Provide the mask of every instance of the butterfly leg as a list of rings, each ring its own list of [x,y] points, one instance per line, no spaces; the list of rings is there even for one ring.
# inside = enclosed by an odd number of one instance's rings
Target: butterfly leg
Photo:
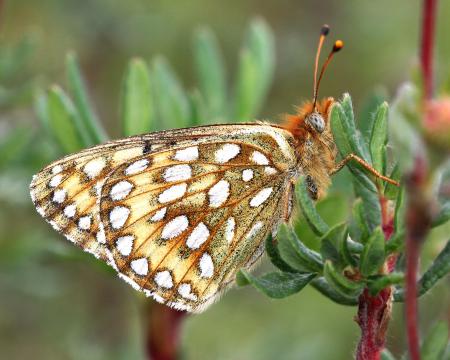
[[[390,183],[396,186],[400,186],[398,182],[383,175],[379,172],[363,159],[352,153],[351,153],[347,155],[346,155],[344,159],[339,162],[336,166],[330,173],[330,175],[333,175],[342,169],[349,161],[353,160],[357,162],[368,171],[374,175],[375,177]]]

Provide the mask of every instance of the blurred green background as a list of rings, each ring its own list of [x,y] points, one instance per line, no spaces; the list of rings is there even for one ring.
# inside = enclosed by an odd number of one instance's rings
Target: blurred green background
[[[0,155],[0,359],[145,359],[144,338],[147,321],[146,300],[115,276],[91,256],[74,247],[51,229],[32,208],[28,187],[32,174],[54,158],[57,152],[42,132],[33,108],[33,95],[55,82],[65,85],[64,63],[67,50],[73,50],[78,54],[93,104],[112,139],[119,135],[119,100],[122,77],[129,59],[136,55],[148,60],[159,54],[165,56],[188,90],[197,84],[193,70],[192,37],[195,30],[205,25],[214,31],[222,48],[229,74],[236,74],[239,50],[248,24],[255,16],[261,16],[275,32],[276,64],[274,81],[259,118],[277,120],[279,114],[293,110],[293,106],[310,97],[312,92],[312,68],[320,26],[327,22],[332,28],[331,39],[342,38],[345,43],[344,51],[337,55],[322,85],[321,95],[339,97],[345,91],[352,95],[357,114],[363,112],[368,99],[379,93],[391,100],[399,84],[411,77],[417,61],[419,24],[421,2],[415,0],[343,1],[212,1],[76,0],[0,1],[0,142],[4,143],[13,138],[16,145],[26,144],[26,150]],[[356,309],[335,305],[310,288],[297,295],[281,301],[270,301],[252,288],[231,291],[205,313],[189,317],[183,325],[182,346],[184,359],[350,359],[360,331],[353,319]],[[434,318],[449,318],[449,284],[442,284],[421,301],[422,327],[425,331]],[[345,218],[351,201],[346,195],[345,175],[338,174],[329,198],[318,206],[330,224]],[[439,10],[437,41],[437,78],[441,81],[448,70],[450,43],[444,39],[450,31],[450,2],[441,2]],[[391,351],[398,354],[404,350],[403,309],[396,304],[388,338]],[[425,248],[425,262],[439,250],[431,241]],[[437,228],[436,239],[449,228]]]

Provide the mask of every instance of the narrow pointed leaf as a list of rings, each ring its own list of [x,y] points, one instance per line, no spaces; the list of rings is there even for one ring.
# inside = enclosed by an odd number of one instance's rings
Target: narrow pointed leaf
[[[145,62],[141,59],[136,58],[131,60],[128,66],[123,83],[122,100],[121,104],[122,116],[123,132],[125,136],[129,136],[147,133],[152,130],[154,119],[154,108],[152,102],[151,92],[149,71]]]
[[[331,261],[326,261],[324,268],[324,274],[325,278],[330,285],[338,292],[347,297],[354,297],[359,295],[364,288],[364,284],[360,282],[353,281],[344,276],[343,274],[336,270]]]
[[[202,28],[197,31],[194,38],[194,55],[196,70],[199,81],[200,92],[205,101],[206,111],[210,121],[219,118],[225,118],[226,104],[227,95],[226,92],[226,75],[224,61],[215,36],[209,28]]]
[[[373,296],[377,295],[380,291],[388,287],[393,285],[397,285],[403,283],[404,279],[404,274],[402,273],[395,272],[385,275],[381,275],[369,280],[368,283],[369,293]]]
[[[331,286],[324,277],[318,277],[313,280],[310,284],[318,291],[325,296],[336,303],[341,305],[354,306],[358,304],[358,296],[353,296],[345,295],[341,292],[336,290],[335,287]]]
[[[380,227],[375,229],[375,230],[369,238],[367,242],[364,246],[364,249],[361,255],[360,264],[360,271],[364,276],[368,276],[376,274],[379,270],[383,264],[385,259],[385,241],[383,233]]]
[[[165,59],[160,56],[154,60],[152,67],[152,75],[155,104],[157,110],[158,120],[156,127],[160,129],[181,128],[190,126],[192,117],[191,110],[188,98],[179,80]]]
[[[306,274],[294,273],[286,273],[276,272],[268,273],[260,277],[256,277],[244,270],[240,270],[238,274],[238,284],[245,285],[245,282],[252,284],[255,288],[271,298],[280,299],[294,294],[302,290],[317,274],[311,273]]]
[[[363,203],[361,198],[359,198],[355,200],[352,211],[353,219],[356,229],[358,232],[358,234],[360,242],[365,243],[367,240],[369,236],[369,229],[366,220]]]
[[[386,102],[383,102],[379,107],[376,112],[375,118],[371,134],[370,145],[370,149],[373,167],[381,173],[384,174],[386,165],[385,162],[385,157],[386,147],[388,139],[388,125],[387,120],[388,106]]]
[[[271,234],[266,238],[265,247],[266,251],[272,264],[276,266],[279,269],[284,272],[298,272],[297,270],[292,267],[281,257],[280,252],[277,245],[275,243],[276,239],[273,239],[273,238]]]
[[[433,262],[432,264],[422,276],[419,282],[418,287],[418,293],[420,297],[433,287],[436,283],[450,272],[450,241],[448,241],[446,245]],[[404,289],[399,289],[395,294],[395,301],[404,301]]]
[[[381,356],[381,360],[396,360],[394,356],[388,351],[390,350],[384,349],[382,352]]]
[[[449,341],[448,339],[449,337],[448,325],[442,321],[438,321],[432,328],[429,332],[424,341],[421,347],[421,360],[441,360],[446,349]]]
[[[387,198],[392,200],[396,198],[400,189],[400,187],[399,187],[387,182],[385,182],[384,189],[384,196]],[[396,181],[400,182],[401,173],[400,172],[400,167],[397,163],[392,170],[389,176],[392,179]]]
[[[307,221],[314,233],[320,236],[326,233],[329,229],[328,225],[324,221],[318,213],[315,208],[314,204],[309,195],[304,177],[302,177],[298,182],[296,186],[296,195],[301,207],[303,213]]]
[[[342,247],[342,242],[347,239],[348,235],[348,229],[345,223],[341,223],[333,227],[325,234],[320,238],[321,246],[320,250],[323,260],[331,260],[336,267],[341,268],[345,267],[347,264],[344,258],[341,253]]]
[[[252,22],[249,29],[246,40],[240,55],[240,59],[237,86],[235,97],[236,119],[241,120],[248,121],[254,118],[260,110],[263,100],[267,93],[273,77],[274,67],[274,42],[273,35],[269,27],[264,21],[259,19]]]
[[[367,184],[362,184],[357,181],[357,179],[354,179],[354,187],[355,193],[358,197],[362,199],[362,214],[364,218],[370,234],[377,226],[380,226],[381,222],[381,206],[379,200],[379,196],[373,183],[370,183],[370,187],[374,187],[371,189],[368,188]]]
[[[450,201],[446,201],[441,207],[436,217],[434,218],[432,223],[432,227],[436,227],[442,225],[450,220]]]
[[[301,261],[300,268],[304,267],[312,272],[321,272],[323,267],[323,263],[320,254],[306,247],[301,241],[293,229],[284,224],[280,226],[278,231],[279,237],[287,239],[290,243]]]
[[[74,53],[69,53],[66,58],[66,69],[68,80],[69,88],[73,96],[75,105],[76,106],[80,116],[80,120],[83,122],[89,136],[90,145],[98,144],[104,142],[107,138],[106,134],[93,110],[87,94],[86,87],[80,71],[78,61]]]
[[[47,109],[50,128],[56,140],[63,150],[67,153],[75,152],[88,146],[87,136],[85,132],[84,124],[81,123],[75,108],[72,102],[59,86],[53,85],[48,93],[48,98]]]

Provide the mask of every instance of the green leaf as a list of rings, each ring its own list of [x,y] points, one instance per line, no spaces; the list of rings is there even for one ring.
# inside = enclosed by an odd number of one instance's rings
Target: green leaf
[[[442,321],[438,321],[432,328],[429,332],[423,343],[421,347],[421,360],[441,360],[447,347],[449,334],[448,327],[446,323]]]
[[[396,205],[394,215],[394,225],[395,233],[397,233],[404,232],[405,226],[405,220],[406,202],[405,189],[401,188],[397,194],[397,198],[395,203]]]
[[[331,260],[335,266],[339,268],[343,268],[347,264],[343,255],[342,252],[343,249],[342,242],[346,240],[348,236],[348,229],[346,223],[342,223],[334,226],[325,234],[320,238],[321,246],[320,250],[323,260]]]
[[[394,199],[398,196],[398,194],[400,187],[394,185],[388,182],[385,182],[384,189],[384,196],[389,199],[393,200]],[[399,182],[401,177],[400,168],[400,167],[397,163],[392,170],[389,176],[392,179]]]
[[[404,274],[402,273],[394,272],[389,274],[376,276],[373,278],[369,279],[368,284],[369,291],[372,296],[376,295],[382,290],[390,286],[399,284],[403,283],[404,279]]]
[[[142,59],[136,58],[129,62],[123,83],[122,89],[121,110],[122,115],[123,135],[129,136],[147,133],[151,131],[154,123],[154,108],[152,102],[149,71],[145,62]]]
[[[442,225],[450,220],[450,201],[446,201],[441,207],[438,213],[434,218],[432,223],[432,227],[436,227]]]
[[[404,233],[405,232],[401,231],[399,232],[395,232],[391,237],[386,243],[385,247],[386,255],[392,254],[392,253],[401,251],[404,246]]]
[[[266,96],[273,77],[275,58],[274,41],[272,32],[267,24],[263,20],[259,19],[251,23],[243,48],[240,54],[239,70],[235,98],[235,115],[237,120],[243,120],[247,121],[251,120],[257,115]]]
[[[367,242],[364,246],[360,261],[360,270],[363,275],[366,276],[377,274],[384,262],[385,258],[385,239],[381,227],[377,227],[374,231],[369,238]]]
[[[358,296],[350,296],[342,294],[342,292],[338,291],[328,283],[325,277],[319,277],[314,279],[309,284],[322,294],[330,299],[336,303],[341,305],[354,306],[358,304]]]
[[[425,294],[429,290],[442,278],[447,275],[450,271],[450,240],[432,263],[432,264],[422,276],[418,284],[418,295],[421,296]],[[397,290],[394,295],[394,301],[404,301],[405,292],[403,288]]]
[[[154,85],[153,89],[158,117],[158,124],[156,124],[158,129],[183,128],[191,125],[192,114],[188,98],[184,91],[180,82],[166,60],[162,57],[158,57],[153,61],[151,74]]]
[[[202,96],[204,99],[208,117],[210,122],[215,119],[220,118],[225,118],[226,110],[227,91],[226,86],[226,74],[223,57],[220,50],[215,36],[209,28],[201,28],[195,33],[194,42],[194,57],[197,75],[199,80],[199,85]]]
[[[276,272],[268,273],[259,278],[252,275],[244,270],[239,270],[237,277],[237,281],[240,286],[251,284],[257,289],[269,297],[279,299],[292,295],[302,290],[317,274],[312,273],[305,274],[303,273],[286,273]]]
[[[364,140],[359,132],[356,127],[351,97],[348,93],[345,93],[341,102],[342,107],[337,110],[342,111],[340,114],[340,119],[342,123],[343,128],[347,136],[352,152],[364,159],[370,163],[371,161],[369,150]]]
[[[78,61],[74,53],[68,53],[66,57],[66,66],[69,88],[74,98],[74,102],[80,115],[80,119],[83,123],[87,131],[89,137],[90,145],[98,144],[104,142],[107,138],[106,134],[93,110],[87,94],[86,87],[80,71]]]
[[[366,242],[369,236],[369,229],[366,221],[363,203],[361,198],[359,198],[355,200],[352,211],[353,219],[355,226],[355,230],[358,231],[358,237],[361,243],[362,242]]]
[[[276,240],[272,238],[272,237],[271,233],[266,239],[265,244],[265,248],[270,260],[274,266],[275,266],[279,269],[284,272],[298,272],[297,270],[292,267],[285,261],[283,259],[280,254],[278,247],[275,243]]]
[[[384,175],[386,167],[385,158],[386,147],[388,140],[388,124],[387,122],[388,104],[385,102],[379,106],[376,113],[371,134],[370,145],[370,149],[373,167],[377,170]]]
[[[375,228],[381,224],[381,206],[379,200],[379,196],[373,183],[370,185],[373,186],[373,190],[368,189],[367,185],[363,185],[354,178],[354,187],[355,193],[358,197],[362,199],[362,206],[363,210],[362,214],[368,227],[369,233],[373,231]]]
[[[323,263],[320,254],[306,247],[301,241],[293,229],[284,224],[279,227],[278,233],[278,237],[285,239],[290,242],[300,261],[299,268],[305,268],[312,272],[321,272],[323,267]]]
[[[332,108],[330,116],[331,126],[334,139],[340,154],[341,154],[342,158],[351,153],[355,153],[354,147],[357,147],[355,138],[359,141],[363,142],[354,128],[354,123],[352,126],[348,125],[350,121],[346,120],[346,116],[342,107],[339,103],[335,103]],[[354,181],[358,181],[361,185],[366,187],[371,191],[375,192],[377,191],[375,186],[359,163],[355,161],[351,161],[346,164],[354,176]],[[352,139],[353,137],[353,141],[349,141]]]
[[[394,356],[388,351],[390,350],[384,349],[381,354],[381,360],[396,360]]]
[[[189,94],[189,100],[191,105],[192,113],[190,125],[193,126],[203,125],[214,120],[209,114],[208,109],[203,96],[198,89],[193,89]]]
[[[355,297],[359,295],[362,291],[364,287],[364,283],[360,282],[352,281],[336,270],[331,261],[327,260],[324,267],[324,276],[328,283],[339,293],[347,297]]]
[[[324,221],[318,213],[310,197],[306,184],[305,178],[301,177],[296,185],[296,195],[306,220],[315,234],[321,236],[326,233],[329,229],[328,225]]]
[[[87,135],[83,124],[82,124],[74,106],[70,99],[59,86],[53,84],[48,93],[47,111],[48,111],[49,126],[57,142],[66,153],[70,153],[78,151],[88,146]]]

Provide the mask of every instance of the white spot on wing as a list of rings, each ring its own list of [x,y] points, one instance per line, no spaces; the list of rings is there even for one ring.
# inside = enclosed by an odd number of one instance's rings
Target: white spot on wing
[[[165,270],[157,273],[154,278],[155,282],[161,287],[169,289],[173,287],[173,280],[171,275],[169,271]]]
[[[234,158],[238,155],[240,151],[240,147],[238,145],[234,144],[224,144],[221,148],[217,150],[215,154],[215,158],[218,163],[225,163]]]
[[[144,171],[147,167],[149,163],[150,162],[146,159],[140,159],[129,165],[125,170],[125,175],[131,175]]]
[[[210,206],[215,208],[220,206],[227,200],[229,195],[230,185],[226,180],[221,180],[212,187],[210,189],[208,193],[209,197]]]
[[[246,237],[246,239],[249,239],[256,235],[257,232],[263,227],[263,223],[260,221],[259,221],[255,223],[247,234]]]
[[[269,166],[266,166],[264,170],[265,174],[270,175],[276,174],[277,172],[278,171],[274,168]]]
[[[186,244],[189,248],[194,249],[198,249],[208,238],[210,234],[209,230],[203,222],[200,222],[194,229],[189,236],[186,242]]]
[[[130,265],[133,271],[138,275],[144,276],[147,275],[149,266],[148,267],[148,263],[147,259],[143,258],[139,258],[141,259],[138,259],[131,261]]]
[[[235,219],[232,217],[230,217],[227,221],[225,231],[225,238],[228,243],[231,243],[234,237],[235,231]]]
[[[180,284],[178,288],[178,293],[184,298],[188,300],[196,301],[197,300],[197,296],[195,294],[191,293],[191,285],[187,283],[182,283],[184,284]]]
[[[126,256],[130,255],[133,246],[134,236],[130,235],[125,235],[127,236],[122,236],[117,239],[116,242],[116,247],[118,251],[121,255]]]
[[[91,226],[91,216],[87,215],[89,216],[84,216],[79,219],[78,224],[79,228],[83,230],[89,230]]]
[[[181,183],[183,184],[178,184],[173,186],[169,188],[164,191],[159,195],[158,200],[161,203],[166,203],[172,201],[181,197],[185,194],[187,188],[187,184],[185,183]]]
[[[163,219],[166,213],[167,209],[166,207],[159,209],[151,218],[150,220],[154,222],[155,222],[159,221]]]
[[[130,211],[127,207],[121,206],[116,206],[110,211],[109,216],[110,223],[112,227],[112,228],[117,229],[121,228],[125,223],[128,218]]]
[[[58,189],[54,191],[53,198],[53,202],[59,203],[63,203],[65,201],[67,194],[66,190],[62,189]]]
[[[166,169],[163,175],[164,178],[166,182],[180,181],[190,179],[192,174],[191,168],[189,165],[185,164],[181,164],[179,165],[175,165],[170,167]]]
[[[60,173],[63,169],[61,165],[57,165],[53,167],[52,170],[52,174],[56,174]]]
[[[185,149],[178,150],[175,155],[173,159],[180,161],[190,161],[197,160],[199,155],[197,146],[193,146]]]
[[[269,163],[269,161],[265,155],[258,151],[254,151],[251,156],[251,161],[252,161],[259,165],[268,165]]]
[[[73,218],[75,216],[76,210],[76,204],[73,203],[65,207],[63,211],[64,215],[68,218]]]
[[[91,179],[92,179],[98,176],[104,168],[106,164],[104,159],[102,158],[98,158],[90,160],[85,166],[84,165],[83,172]]]
[[[214,270],[214,265],[211,256],[207,253],[205,252],[200,259],[199,265],[200,271],[200,276],[203,278],[210,278],[213,276]]]
[[[125,180],[119,182],[114,185],[113,186],[110,191],[110,196],[113,201],[116,201],[124,199],[131,191],[133,187],[133,184]]]
[[[250,181],[253,177],[253,170],[249,169],[244,169],[246,170],[243,170],[242,174],[242,178],[244,182],[246,182]]]
[[[170,221],[166,224],[162,231],[161,236],[164,239],[170,239],[175,237],[182,233],[187,228],[189,224],[188,219],[185,215],[181,215],[176,217]]]
[[[273,190],[273,188],[265,188],[261,190],[250,200],[250,203],[249,203],[251,207],[256,207],[260,205],[268,199]]]
[[[49,185],[51,187],[55,187],[59,185],[61,183],[62,179],[62,174],[57,174],[50,180]]]

